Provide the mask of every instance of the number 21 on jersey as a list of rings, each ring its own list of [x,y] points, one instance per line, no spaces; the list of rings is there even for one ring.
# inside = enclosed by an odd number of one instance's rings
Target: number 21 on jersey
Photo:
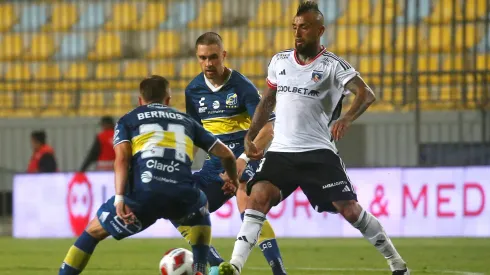
[[[133,154],[141,151],[141,158],[162,157],[164,156],[165,149],[171,149],[175,150],[175,159],[182,162],[186,162],[186,148],[187,146],[186,141],[185,126],[178,124],[168,124],[167,130],[164,130],[160,124],[144,124],[139,127],[140,135],[132,142],[137,144],[134,148]]]

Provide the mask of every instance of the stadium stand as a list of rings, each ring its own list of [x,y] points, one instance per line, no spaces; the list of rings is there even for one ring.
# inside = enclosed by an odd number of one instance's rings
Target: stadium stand
[[[7,114],[18,116],[46,115],[51,116],[72,114],[91,116],[109,113],[122,113],[136,104],[136,91],[141,78],[151,73],[161,74],[169,78],[174,91],[174,106],[184,110],[183,89],[194,76],[201,71],[192,54],[194,39],[202,32],[212,30],[219,32],[224,39],[228,55],[227,63],[251,78],[260,90],[265,88],[264,79],[268,62],[275,52],[293,47],[294,37],[290,26],[299,0],[250,0],[245,6],[229,0],[183,0],[153,1],[112,0],[102,1],[3,1],[0,5],[0,88],[1,117]],[[424,101],[423,108],[475,108],[489,105],[490,55],[489,6],[487,0],[430,1],[426,0],[317,0],[325,17],[326,31],[322,40],[328,49],[343,57],[361,72],[363,77],[380,97],[372,111],[410,110],[415,99]],[[413,95],[418,90],[418,99]]]

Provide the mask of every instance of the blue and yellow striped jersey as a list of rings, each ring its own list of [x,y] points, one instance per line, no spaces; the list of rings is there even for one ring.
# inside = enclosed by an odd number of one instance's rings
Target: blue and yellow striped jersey
[[[133,155],[131,165],[134,175],[135,189],[153,185],[157,188],[164,185],[162,183],[178,184],[187,183],[192,184],[192,173],[191,169],[193,158],[193,149],[194,145],[199,147],[206,151],[210,150],[217,141],[216,137],[207,131],[200,125],[186,114],[161,104],[149,104],[136,108],[122,117],[116,125],[113,142],[115,146],[123,142],[130,142]]]
[[[231,141],[242,140],[250,126],[255,110],[260,100],[260,94],[257,88],[253,85],[251,81],[237,71],[233,70],[227,82],[218,91],[214,91],[207,85],[203,72],[192,80],[185,90],[186,111],[190,116],[203,125],[205,129],[217,136],[222,141],[226,143]],[[272,113],[271,120],[276,117]]]

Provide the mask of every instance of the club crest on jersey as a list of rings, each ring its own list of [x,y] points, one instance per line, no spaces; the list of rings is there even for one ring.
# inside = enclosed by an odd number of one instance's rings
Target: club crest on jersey
[[[314,71],[312,73],[312,79],[315,83],[319,82],[322,79],[323,73],[324,72]]]
[[[237,93],[231,93],[227,95],[226,102],[226,107],[229,108],[236,108],[238,103]]]

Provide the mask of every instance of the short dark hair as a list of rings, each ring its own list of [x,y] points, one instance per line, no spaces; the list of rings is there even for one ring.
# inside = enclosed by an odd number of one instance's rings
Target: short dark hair
[[[161,76],[157,75],[152,75],[144,79],[140,84],[140,94],[144,101],[151,103],[156,102],[160,103],[168,96],[168,92],[169,84],[168,80]]]
[[[33,131],[31,134],[31,138],[37,141],[42,144],[45,144],[46,142],[46,134],[44,130],[36,130],[38,131]]]
[[[198,37],[198,38],[196,41],[195,48],[196,50],[199,45],[218,45],[221,49],[223,46],[223,42],[221,37],[218,33],[214,32],[206,32]]]
[[[100,125],[105,126],[110,126],[114,127],[115,125],[113,117],[109,116],[105,116],[101,117],[100,121]]]
[[[323,16],[322,12],[319,9],[318,4],[314,1],[304,1],[299,4],[297,11],[296,16],[299,16],[305,13],[310,12],[314,12],[318,13]]]

